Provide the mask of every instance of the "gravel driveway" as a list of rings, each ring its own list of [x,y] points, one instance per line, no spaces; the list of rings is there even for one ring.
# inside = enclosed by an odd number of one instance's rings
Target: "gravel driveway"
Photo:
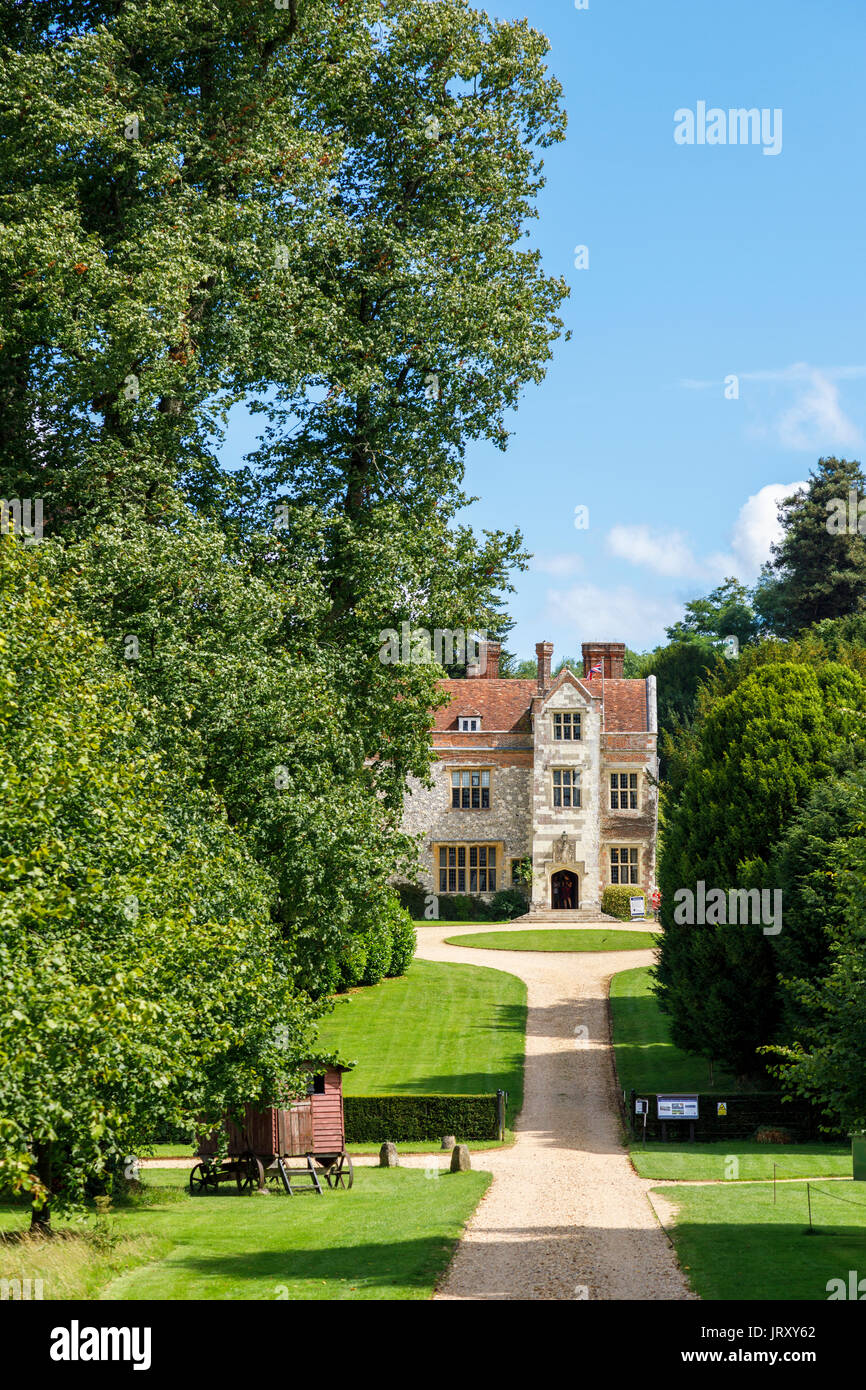
[[[471,1219],[436,1299],[491,1300],[597,1299],[659,1300],[692,1298],[669,1243],[658,1223],[646,1194],[657,1182],[636,1177],[622,1145],[609,1043],[606,1002],[608,979],[619,970],[653,963],[651,951],[558,954],[492,951],[444,945],[444,939],[485,928],[438,923],[418,928],[418,956],[427,960],[467,963],[509,971],[527,982],[529,1004],[524,1107],[516,1123],[517,1141],[512,1148],[475,1154],[474,1166],[493,1172],[494,1181]],[[434,1154],[427,1159],[401,1160],[420,1166],[438,1159]]]

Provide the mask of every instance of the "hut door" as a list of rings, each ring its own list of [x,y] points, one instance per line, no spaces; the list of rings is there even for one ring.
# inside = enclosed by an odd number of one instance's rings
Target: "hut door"
[[[281,1126],[280,1145],[283,1154],[291,1156],[301,1156],[313,1150],[311,1104],[310,1100],[306,1099],[297,1103],[287,1110],[280,1112],[283,1122]]]

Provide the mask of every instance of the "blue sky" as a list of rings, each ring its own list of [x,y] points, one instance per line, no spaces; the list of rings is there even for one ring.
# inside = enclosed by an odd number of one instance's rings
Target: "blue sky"
[[[529,657],[537,640],[553,640],[558,654],[576,654],[586,638],[621,640],[640,650],[655,646],[689,598],[706,593],[728,573],[753,581],[775,530],[775,497],[806,476],[822,453],[862,458],[866,413],[866,275],[863,256],[866,15],[864,0],[728,0],[724,5],[698,0],[593,0],[581,11],[570,0],[501,0],[487,8],[499,18],[528,18],[551,42],[550,68],[563,84],[570,127],[565,143],[546,153],[547,182],[531,232],[549,272],[567,277],[573,291],[563,313],[573,339],[558,344],[544,384],[529,390],[507,424],[514,434],[504,455],[487,444],[469,448],[465,489],[480,496],[467,515],[477,527],[521,527],[535,559],[509,601],[517,624],[508,645]],[[674,111],[707,107],[782,109],[782,149],[766,156],[759,145],[678,145],[674,140]],[[574,529],[574,508],[589,507],[589,529]],[[725,399],[725,377],[739,377],[739,399]],[[573,266],[578,244],[589,250],[589,269]]]
[[[469,451],[466,486],[481,499],[470,512],[477,525],[520,525],[536,558],[510,605],[517,622],[510,646],[527,656],[543,637],[564,655],[589,637],[624,641],[640,649],[655,645],[687,599],[708,591],[727,572],[751,581],[766,553],[775,521],[774,495],[761,489],[803,480],[821,453],[863,458],[861,434],[866,426],[866,278],[863,255],[866,13],[862,0],[759,0],[709,4],[702,0],[592,0],[579,12],[569,0],[526,0],[489,7],[498,17],[527,17],[551,40],[550,68],[563,84],[570,126],[565,144],[549,152],[537,234],[548,271],[566,276],[573,289],[564,314],[573,340],[558,345],[546,381],[524,397],[506,456],[482,445]],[[701,101],[720,107],[782,108],[782,149],[765,156],[759,146],[681,146],[674,143],[674,111]],[[574,529],[574,506],[589,507],[589,530]],[[574,246],[588,246],[589,269],[574,269]],[[739,375],[739,399],[725,399],[724,379]]]

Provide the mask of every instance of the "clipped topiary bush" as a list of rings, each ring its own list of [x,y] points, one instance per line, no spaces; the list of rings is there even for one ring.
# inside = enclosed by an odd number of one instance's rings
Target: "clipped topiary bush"
[[[608,885],[603,892],[601,907],[602,911],[623,921],[631,921],[630,901],[631,897],[639,897],[643,900],[644,910],[646,914],[646,898],[642,890],[634,886],[624,885]]]
[[[516,888],[506,888],[496,893],[490,905],[490,916],[494,919],[512,919],[526,913],[528,904],[527,897],[522,891]]]

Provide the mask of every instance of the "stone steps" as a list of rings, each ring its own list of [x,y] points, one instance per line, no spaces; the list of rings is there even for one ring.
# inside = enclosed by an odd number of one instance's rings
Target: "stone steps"
[[[513,919],[515,923],[524,923],[528,925],[550,924],[563,926],[572,923],[615,923],[621,926],[628,925],[612,915],[603,913],[599,908],[587,908],[573,909],[540,909],[532,910],[520,917]]]

